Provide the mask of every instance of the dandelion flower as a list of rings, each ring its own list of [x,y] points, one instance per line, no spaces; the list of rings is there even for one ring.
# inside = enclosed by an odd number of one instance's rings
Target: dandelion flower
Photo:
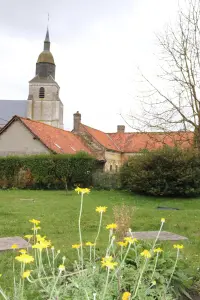
[[[116,243],[118,244],[118,245],[122,247],[126,247],[128,244],[128,242],[120,241]]]
[[[165,218],[161,218],[161,223],[165,223]]]
[[[109,256],[102,258],[101,264],[102,262],[102,267],[107,267],[109,269],[114,269],[118,264],[117,262],[113,262],[113,260],[112,256]]]
[[[130,244],[132,244],[138,241],[136,238],[128,237],[126,237],[124,238],[125,242],[126,242]]]
[[[30,275],[31,271],[29,270],[25,271],[24,271],[22,275],[22,278],[28,278]]]
[[[155,254],[156,253],[160,253],[164,251],[160,248],[157,248],[153,250]]]
[[[17,256],[14,258],[20,262],[25,263],[25,264],[30,263],[34,261],[34,257],[27,254],[22,254],[19,256]]]
[[[101,213],[106,212],[107,208],[106,206],[98,206],[100,207],[96,207],[96,212],[97,212]]]
[[[89,194],[90,193],[90,189],[86,188],[82,188],[78,187],[75,189],[75,193],[76,191],[79,195],[80,193],[83,194]]]
[[[183,249],[185,247],[181,244],[182,245],[178,244],[175,244],[172,246],[176,249]]]
[[[87,241],[85,245],[87,246],[91,246],[89,247],[95,246],[95,243],[88,242]]]
[[[140,253],[140,255],[145,257],[146,258],[150,258],[151,257],[151,253],[147,250],[144,250],[144,251]]]
[[[29,220],[29,222],[35,224],[36,226],[40,224],[40,221],[35,219],[31,219],[33,220]]]
[[[18,251],[22,254],[26,254],[28,252],[24,249],[21,249]]]
[[[72,247],[74,249],[79,249],[81,246],[81,244],[73,244]]]
[[[65,266],[62,264],[60,265],[59,265],[58,269],[60,270],[58,271],[62,271],[61,272],[65,270]]]
[[[124,292],[122,296],[122,300],[129,300],[131,295],[131,293],[129,292]]]
[[[13,244],[11,247],[11,249],[18,249],[19,248],[17,244]]]
[[[112,224],[108,224],[106,227],[106,229],[116,229],[117,228],[117,224],[113,223]]]
[[[154,286],[156,285],[156,281],[154,281],[156,280],[152,281],[151,285],[152,283],[152,286]]]

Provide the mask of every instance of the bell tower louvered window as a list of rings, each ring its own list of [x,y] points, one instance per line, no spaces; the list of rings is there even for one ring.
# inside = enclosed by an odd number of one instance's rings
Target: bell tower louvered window
[[[41,87],[39,90],[39,98],[45,98],[45,91],[44,87]]]

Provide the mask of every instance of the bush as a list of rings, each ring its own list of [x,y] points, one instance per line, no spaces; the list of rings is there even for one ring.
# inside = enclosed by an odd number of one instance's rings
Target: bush
[[[92,173],[95,165],[95,159],[84,152],[81,152],[74,155],[63,154],[59,155],[41,155],[27,156],[5,157],[0,158],[0,188],[10,188],[14,187],[19,188],[54,189],[63,189],[67,187],[72,187],[76,184],[87,186],[91,184]]]
[[[93,187],[100,190],[100,189],[109,190],[113,190],[111,189],[117,190],[115,189],[120,189],[121,186],[120,181],[120,175],[119,173],[103,172],[97,171],[99,172],[95,172],[92,177],[92,183]]]
[[[183,150],[176,148],[165,147],[155,151],[142,153],[131,158],[127,161],[121,169],[121,175],[122,187],[138,193],[160,196],[196,196],[200,194],[200,155],[194,151]]]

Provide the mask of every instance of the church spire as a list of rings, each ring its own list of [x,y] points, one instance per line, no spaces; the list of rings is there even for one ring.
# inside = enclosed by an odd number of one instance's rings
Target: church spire
[[[47,26],[46,38],[45,36],[44,47],[44,51],[50,51],[50,45],[49,30]]]

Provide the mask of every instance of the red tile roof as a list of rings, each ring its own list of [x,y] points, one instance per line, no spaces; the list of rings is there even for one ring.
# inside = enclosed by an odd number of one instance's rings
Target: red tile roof
[[[89,133],[89,134],[93,136],[93,137],[96,141],[107,149],[115,151],[121,152],[121,150],[109,134],[103,132],[99,130],[92,128],[81,123],[80,130],[82,130],[82,129]]]
[[[57,128],[51,126],[38,121],[35,121],[28,119],[20,117],[16,117],[21,120],[21,121],[45,146],[51,150],[57,153],[75,154],[75,153],[80,151],[84,151],[91,154],[91,150],[84,144],[80,137],[76,135],[71,132]]]
[[[163,145],[167,145],[172,147],[175,146],[180,146],[183,148],[188,148],[192,146],[193,140],[194,135],[193,132],[171,132],[167,133],[110,133],[108,134],[119,148],[120,148],[122,152],[126,152],[129,153],[134,152],[138,152],[143,149],[154,150],[163,147]]]

